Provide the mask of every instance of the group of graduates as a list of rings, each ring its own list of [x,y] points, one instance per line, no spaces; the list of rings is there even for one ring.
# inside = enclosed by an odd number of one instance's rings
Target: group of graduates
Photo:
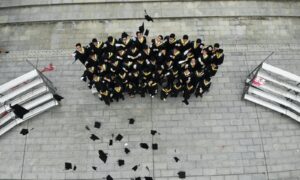
[[[89,88],[95,88],[98,92],[99,98],[107,105],[114,101],[124,100],[124,94],[127,93],[131,98],[138,94],[142,97],[145,97],[147,93],[153,98],[158,94],[162,100],[166,101],[167,96],[176,97],[182,94],[184,99],[183,102],[187,105],[189,104],[188,100],[193,93],[197,97],[201,96],[210,89],[211,81],[211,77],[215,75],[219,65],[223,64],[224,56],[223,51],[218,43],[213,45],[205,46],[199,38],[194,41],[190,41],[188,35],[184,35],[181,39],[176,40],[175,34],[173,33],[165,37],[159,35],[149,43],[147,43],[147,38],[143,33],[138,31],[135,37],[131,37],[125,31],[118,40],[111,36],[108,37],[106,42],[98,41],[95,37],[88,46],[83,46],[79,43],[76,44],[76,50],[74,53],[75,61],[78,59],[86,68],[80,80],[87,81]]]

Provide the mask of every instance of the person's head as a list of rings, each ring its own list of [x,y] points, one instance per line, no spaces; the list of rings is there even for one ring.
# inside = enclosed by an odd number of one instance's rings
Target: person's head
[[[123,32],[121,35],[122,41],[125,42],[126,42],[129,36],[126,32]]]
[[[211,45],[207,47],[207,49],[210,53],[213,49],[213,48]]]
[[[158,35],[156,39],[157,41],[161,42],[163,40],[163,36],[162,35]]]
[[[182,42],[187,42],[189,38],[188,35],[184,35],[182,39],[184,41]]]
[[[190,62],[190,63],[192,66],[196,65],[196,59],[194,58],[192,58]]]
[[[174,33],[171,33],[169,37],[169,41],[171,42],[175,41],[176,38]]]
[[[145,51],[148,51],[149,49],[148,45],[144,44],[143,47],[144,52]]]
[[[177,48],[176,46],[173,50],[173,54],[177,54],[175,53],[179,52],[178,46]]]
[[[196,44],[201,44],[202,41],[199,37],[196,41]]]
[[[208,51],[207,48],[204,48],[202,51],[202,53],[203,55],[207,55]]]
[[[130,48],[131,52],[135,52],[137,49],[136,45],[134,44],[132,44]]]
[[[96,38],[94,38],[93,37],[92,42],[95,46],[99,43],[98,42]]]
[[[121,46],[117,48],[118,54],[122,55],[121,54],[125,51],[124,50]]]
[[[77,43],[75,46],[77,51],[80,51],[82,47],[81,44],[82,43]]]
[[[113,42],[114,38],[112,36],[108,36],[107,40],[111,45]]]
[[[213,48],[215,52],[216,51],[220,48],[220,47],[219,43],[215,43]]]
[[[142,36],[142,33],[139,31],[136,32],[136,37],[139,38],[143,37]]]
[[[167,49],[163,48],[159,51],[164,55],[166,55],[166,50]]]

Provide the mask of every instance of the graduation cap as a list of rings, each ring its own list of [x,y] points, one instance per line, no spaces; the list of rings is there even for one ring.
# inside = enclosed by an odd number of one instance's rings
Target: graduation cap
[[[178,157],[174,157],[175,162],[178,162],[180,159]]]
[[[85,128],[86,130],[90,131],[90,129],[88,125],[86,125]]]
[[[17,117],[22,119],[24,115],[28,113],[30,111],[26,109],[25,108],[18,104],[16,104],[13,106],[10,105],[10,107],[13,111]]]
[[[72,169],[72,164],[69,162],[65,162],[65,170],[69,170]]]
[[[120,134],[118,134],[115,139],[117,141],[121,141],[123,138],[124,137]]]
[[[136,171],[137,170],[139,165],[135,165],[132,169],[134,171]]]
[[[129,120],[129,124],[134,124],[135,120],[136,119],[131,118],[129,119],[127,120]]]
[[[127,148],[124,149],[124,150],[126,154],[130,153],[130,150]]]
[[[153,150],[157,150],[158,148],[158,144],[152,144],[152,148]]]
[[[135,180],[141,180],[141,177],[136,177]]]
[[[157,132],[156,130],[151,130],[151,134],[154,136]]]
[[[107,153],[103,152],[105,151],[100,150],[98,151],[99,155],[99,157],[105,164],[107,160]]]
[[[20,132],[20,134],[25,135],[26,135],[30,132],[29,131],[28,129],[22,129]]]
[[[109,142],[109,146],[112,146],[113,145],[113,141],[112,138]]]
[[[149,34],[149,29],[146,29],[145,33],[143,34],[146,36],[150,35]]]
[[[146,166],[147,171],[150,172],[150,170],[148,166]]]
[[[125,163],[125,161],[121,159],[118,160],[118,165],[121,166],[123,166]]]
[[[77,169],[76,165],[74,165],[73,170],[75,171]]]
[[[153,178],[151,177],[145,177],[144,176],[145,180],[153,180]]]
[[[178,172],[178,175],[180,179],[185,179],[186,175],[187,174],[183,171],[179,171],[181,172]]]
[[[101,122],[95,121],[94,126],[94,127],[99,129],[101,126]]]
[[[149,147],[147,143],[140,143],[140,147],[144,149],[149,149]]]
[[[144,32],[144,21],[143,23],[140,27],[139,25],[139,32],[143,34]]]
[[[58,100],[56,101],[60,101],[65,98],[57,94],[55,94],[53,95],[54,99]]]
[[[92,166],[92,169],[96,171],[97,169],[97,167],[96,166]]]
[[[109,174],[106,178],[106,180],[113,180],[113,179]]]
[[[147,10],[144,10],[145,14],[145,19],[148,21],[152,21],[153,23],[153,18],[148,15],[146,11]]]
[[[92,141],[99,140],[99,137],[94,134],[91,134],[90,139],[94,140]]]

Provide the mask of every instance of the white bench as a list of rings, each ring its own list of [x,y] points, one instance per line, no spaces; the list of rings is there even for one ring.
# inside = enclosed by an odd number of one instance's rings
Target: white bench
[[[0,86],[0,94],[3,94],[4,93],[10,89],[19,85],[25,82],[34,78],[38,77],[39,74],[38,73],[36,70],[33,70],[19,77],[4,84]]]
[[[273,66],[266,63],[262,63],[250,73],[249,78],[246,80],[247,86],[245,89],[243,96],[244,99],[255,103],[263,106],[292,118],[299,122],[300,122],[300,96],[297,94],[300,93],[300,89],[299,84],[300,80],[300,76],[293,74],[289,72]],[[253,81],[252,83],[250,77],[251,77]]]
[[[38,115],[51,108],[58,105],[59,104],[55,99],[33,109],[28,113],[24,115],[23,119],[19,119],[19,118],[12,121],[6,125],[4,127],[0,128],[0,136],[8,131],[17,125],[37,115]]]
[[[9,103],[10,104],[13,106],[13,105],[17,104],[21,105],[28,101],[41,95],[47,92],[49,92],[49,90],[46,86],[43,86],[39,87],[39,88],[29,92],[19,97],[18,97],[5,105],[1,107],[0,108],[0,114],[1,114],[6,111],[9,111],[10,109]]]
[[[52,99],[53,99],[53,94],[49,93],[47,94],[46,94],[26,103],[27,104],[22,105],[25,109],[30,110]],[[0,126],[2,126],[11,119],[14,118],[15,118],[15,116],[13,112],[8,113],[7,115],[0,119]]]
[[[29,90],[36,86],[40,85],[44,82],[43,81],[41,78],[37,78],[39,79],[36,79],[28,83],[23,86],[20,87],[5,95],[0,98],[0,104],[4,104],[7,100],[8,101],[13,98],[23,93],[24,93]]]
[[[295,113],[288,110],[277,105],[274,105],[274,104],[260,99],[252,95],[246,94],[244,95],[244,99],[248,100],[255,103],[268,108],[272,110],[276,111],[282,114],[284,114],[299,122],[300,122],[300,116],[296,114]]]
[[[15,126],[59,104],[54,98],[54,93],[56,93],[56,88],[52,84],[52,82],[36,69],[35,69],[23,75],[0,86],[0,113],[2,117],[0,119],[0,136],[11,129]],[[17,117],[10,107],[10,105],[14,105],[18,104],[30,111],[21,119]]]

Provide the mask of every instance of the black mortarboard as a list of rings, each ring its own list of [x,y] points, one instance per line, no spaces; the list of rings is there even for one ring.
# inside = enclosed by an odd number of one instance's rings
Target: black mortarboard
[[[127,148],[124,149],[124,150],[126,154],[130,153],[130,150]]]
[[[57,94],[55,94],[53,95],[54,99],[58,100],[56,101],[60,101],[65,98]]]
[[[184,179],[186,177],[186,173],[183,171],[182,171],[178,172],[178,174],[179,178]]]
[[[151,177],[145,177],[144,176],[145,180],[153,180],[153,178]]]
[[[113,141],[112,138],[109,142],[109,145],[112,146],[113,145]]]
[[[96,166],[92,166],[92,169],[96,171],[97,169],[97,167]]]
[[[30,132],[29,131],[28,129],[22,129],[20,132],[20,134],[25,135],[26,135]]]
[[[95,121],[94,126],[94,127],[99,129],[101,126],[101,122]]]
[[[115,139],[117,141],[121,141],[123,138],[124,137],[120,134],[118,134]]]
[[[144,23],[140,26],[139,27],[139,32],[143,34],[144,32]]]
[[[175,162],[178,162],[180,159],[178,157],[174,157]]]
[[[77,169],[76,165],[74,165],[73,170],[75,171]]]
[[[141,177],[136,177],[135,180],[141,180]]]
[[[156,130],[151,130],[151,134],[154,136],[157,132]]]
[[[94,140],[92,141],[99,140],[99,137],[94,134],[91,134],[90,139]]]
[[[73,169],[72,168],[72,164],[69,162],[65,162],[65,170]]]
[[[134,171],[136,171],[137,170],[139,165],[135,165],[132,169]]]
[[[16,104],[13,106],[10,105],[11,108],[17,117],[22,119],[24,115],[28,113],[30,111],[26,109],[25,108],[18,104]]]
[[[153,150],[157,150],[158,148],[158,144],[152,144],[152,148]]]
[[[140,143],[140,147],[144,149],[148,149],[149,148],[148,144],[144,143]]]
[[[125,32],[124,31],[121,35],[122,38],[124,38],[128,37],[128,34]]]
[[[145,33],[143,34],[146,36],[150,35],[149,34],[149,29],[146,29]]]
[[[100,150],[98,151],[99,155],[99,157],[105,164],[107,160],[107,153],[103,152],[105,151]]]
[[[153,22],[152,16],[151,18],[147,13],[146,10],[144,10],[145,14],[145,19],[148,21],[152,21]]]
[[[86,130],[90,131],[90,129],[88,125],[86,125],[85,128]]]
[[[129,120],[129,124],[134,124],[135,120],[136,119],[131,118],[129,119],[127,120]]]
[[[106,180],[113,180],[113,179],[109,174],[106,178]]]
[[[147,171],[151,172],[150,171],[150,170],[148,166],[146,166]]]
[[[121,159],[118,160],[118,165],[121,166],[123,166],[125,163],[125,161]]]

